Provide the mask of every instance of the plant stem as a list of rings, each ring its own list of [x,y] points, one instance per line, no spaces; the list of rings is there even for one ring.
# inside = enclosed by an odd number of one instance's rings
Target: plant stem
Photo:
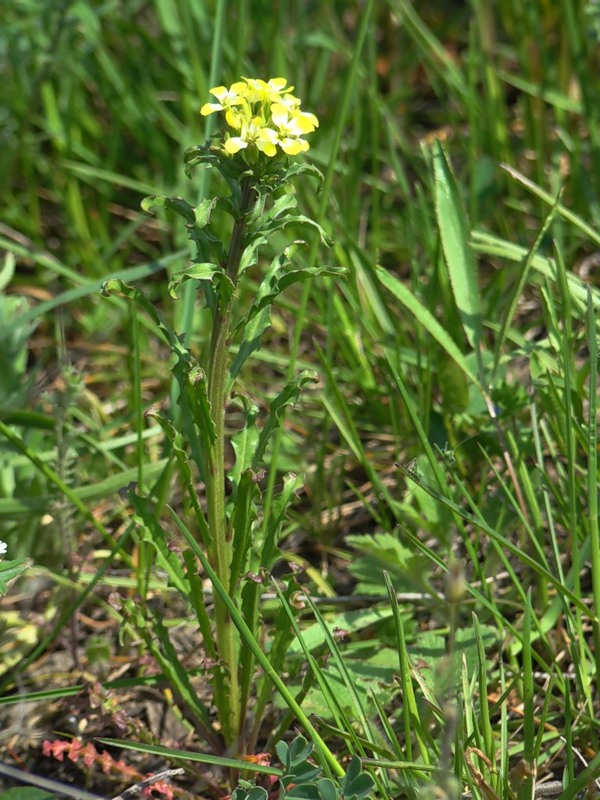
[[[228,391],[227,386],[232,302],[233,293],[228,300],[219,302],[214,315],[208,369],[208,394],[216,436],[209,458],[206,480],[208,522],[212,540],[210,558],[218,577],[233,598],[235,590],[230,581],[230,569],[232,554],[231,533],[226,514],[226,478],[224,454],[225,432],[225,411]],[[215,623],[218,655],[228,676],[228,691],[224,697],[225,707],[219,709],[222,713],[221,723],[224,737],[228,745],[235,744],[240,735],[245,713],[241,707],[239,677],[239,638],[228,611],[220,598],[215,596]],[[226,273],[235,288],[246,239],[246,219],[256,200],[256,194],[249,180],[243,179],[238,214],[233,226],[231,242],[225,267]]]

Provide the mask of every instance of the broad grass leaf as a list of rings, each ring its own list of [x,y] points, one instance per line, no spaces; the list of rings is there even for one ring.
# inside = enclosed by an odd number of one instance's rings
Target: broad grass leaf
[[[462,370],[467,378],[483,393],[480,383],[476,375],[471,369],[465,356],[450,335],[431,313],[410,290],[395,276],[391,274],[381,267],[377,267],[377,274],[382,284],[391,291],[394,295],[425,329],[441,346]]]
[[[0,268],[0,293],[4,292],[14,276],[16,259],[12,252],[5,253],[3,265]]]
[[[433,146],[433,163],[436,217],[446,263],[455,301],[468,342],[473,349],[478,349],[481,339],[481,307],[474,256],[469,242],[470,228],[466,211],[463,205],[461,195],[447,155],[440,141],[435,139]]]

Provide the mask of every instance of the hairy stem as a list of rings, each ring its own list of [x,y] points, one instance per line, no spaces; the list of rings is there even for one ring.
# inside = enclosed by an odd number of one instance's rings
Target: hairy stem
[[[231,327],[232,299],[219,302],[214,315],[208,369],[208,394],[216,435],[215,442],[210,456],[206,479],[208,521],[212,540],[212,561],[216,574],[223,585],[229,588],[230,596],[234,597],[236,587],[231,586],[230,569],[232,554],[231,530],[226,516],[226,477],[224,456],[225,432],[225,410],[228,397],[227,384]],[[241,707],[241,696],[239,680],[239,638],[228,611],[220,598],[215,596],[215,622],[218,654],[225,672],[228,690],[224,708],[220,709],[223,717],[220,721],[227,744],[235,744],[241,733],[244,719],[244,711]],[[236,286],[241,259],[246,243],[246,220],[257,198],[249,180],[245,179],[242,184],[238,215],[233,227],[231,242],[225,267],[227,276]]]

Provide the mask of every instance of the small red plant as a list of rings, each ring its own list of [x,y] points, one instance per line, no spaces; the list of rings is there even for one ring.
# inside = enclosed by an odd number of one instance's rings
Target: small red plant
[[[136,783],[143,783],[152,777],[152,774],[143,775],[136,769],[128,765],[122,760],[115,760],[108,751],[98,752],[93,743],[84,744],[80,739],[74,739],[69,741],[57,739],[53,741],[45,740],[42,749],[43,755],[62,762],[66,758],[74,763],[78,763],[82,759],[84,765],[88,770],[95,765],[99,765],[105,775],[116,775],[122,780],[126,780]],[[174,800],[175,794],[181,796],[189,794],[185,790],[177,789],[164,780],[159,780],[141,788],[141,796],[146,798],[159,797],[169,800]]]

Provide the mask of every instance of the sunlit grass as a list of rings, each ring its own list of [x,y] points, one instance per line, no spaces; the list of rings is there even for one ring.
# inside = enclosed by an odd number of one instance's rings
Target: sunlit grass
[[[597,512],[597,346],[599,297],[595,279],[600,223],[598,8],[594,2],[475,1],[452,8],[407,2],[266,4],[262,2],[130,2],[117,12],[112,4],[14,4],[6,10],[0,34],[2,58],[0,247],[16,256],[16,273],[3,285],[0,300],[23,295],[30,310],[17,314],[0,304],[0,347],[7,353],[0,397],[0,535],[13,557],[30,556],[44,576],[58,575],[40,595],[34,583],[15,584],[3,608],[5,642],[25,660],[4,659],[2,699],[44,700],[35,670],[44,654],[79,641],[74,612],[104,617],[110,590],[163,603],[168,622],[184,615],[172,585],[157,591],[159,553],[138,538],[125,490],[132,480],[186,519],[185,472],[170,465],[168,445],[147,409],[173,398],[168,353],[149,322],[119,298],[100,298],[100,286],[110,276],[141,287],[200,354],[210,337],[190,288],[179,320],[166,288],[170,274],[186,267],[190,244],[173,218],[152,219],[139,210],[144,194],[179,194],[192,203],[219,185],[213,176],[190,183],[180,165],[184,148],[204,141],[207,130],[199,111],[210,86],[247,75],[286,76],[321,122],[308,155],[326,176],[320,195],[309,180],[298,184],[299,201],[326,229],[335,244],[329,253],[312,240],[296,254],[301,266],[329,263],[348,269],[348,280],[288,291],[273,315],[273,331],[242,377],[244,388],[264,410],[286,376],[314,367],[322,383],[302,396],[270,453],[271,491],[289,469],[307,477],[287,524],[282,558],[304,566],[314,601],[343,595],[333,610],[294,596],[263,599],[264,646],[293,621],[299,633],[280,664],[291,699],[323,718],[309,721],[327,743],[321,760],[358,755],[371,763],[382,797],[436,783],[448,793],[466,786],[476,796],[529,797],[532,767],[565,782],[567,798],[585,781],[583,758],[597,776],[600,561]],[[257,707],[265,719],[248,721],[258,747],[269,746],[300,718],[257,676]],[[133,660],[149,651],[139,640],[131,618],[106,633],[109,649]],[[448,574],[458,560],[465,567],[465,595],[452,615],[445,600]],[[54,610],[31,626],[26,610],[10,597],[29,592],[35,611]],[[82,651],[83,666],[115,687],[109,664],[93,666]],[[29,743],[11,742],[12,751],[27,765]],[[248,303],[257,275],[249,275],[239,302]],[[175,670],[170,679],[181,690],[188,678]],[[65,367],[74,367],[78,380],[68,384]],[[333,628],[347,628],[349,639],[336,639]],[[209,745],[218,750],[218,724]],[[67,396],[66,415],[55,413]],[[440,139],[450,159],[441,161]]]

